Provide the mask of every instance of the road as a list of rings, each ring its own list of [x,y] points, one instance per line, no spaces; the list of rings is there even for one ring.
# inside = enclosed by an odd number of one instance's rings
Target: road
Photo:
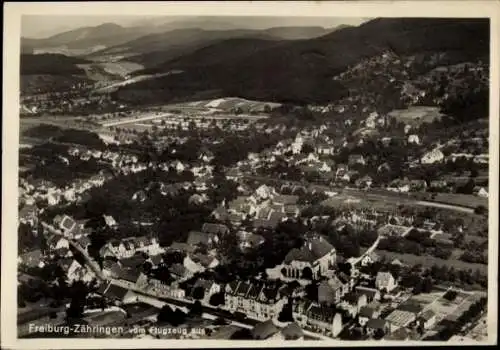
[[[135,123],[143,121],[152,120],[167,117],[172,115],[169,113],[164,113],[166,114],[162,114],[144,117],[138,118],[124,119],[112,122],[103,123],[102,126],[105,127],[109,127],[119,125]]]
[[[290,181],[281,179],[271,178],[261,176],[245,175],[241,177],[248,180],[259,181],[265,183],[282,185],[286,184],[293,185],[302,186],[320,191],[329,191],[361,198],[377,200],[404,202],[410,204],[432,207],[436,207],[469,213],[473,213],[475,210],[469,207],[452,204],[447,204],[425,200],[426,201],[413,198],[411,194],[404,195],[392,192],[382,189],[376,189],[362,190],[346,187],[339,187],[316,184],[304,181]]]

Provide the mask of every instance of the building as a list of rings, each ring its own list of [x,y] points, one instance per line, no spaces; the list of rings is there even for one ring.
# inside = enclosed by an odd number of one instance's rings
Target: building
[[[40,249],[35,249],[37,250],[30,251],[19,255],[18,259],[18,263],[31,268],[37,267],[41,267],[40,268],[44,266],[43,259],[43,255]]]
[[[127,289],[109,282],[102,284],[96,293],[111,301],[116,305],[120,305],[129,303],[137,301],[137,295],[131,291]]]
[[[442,161],[444,158],[444,154],[439,149],[435,149],[425,154],[421,159],[421,163],[424,164],[431,164]]]
[[[340,302],[344,295],[348,293],[350,289],[348,284],[343,282],[336,276],[335,276],[327,280],[321,282],[318,287],[318,303],[326,305],[335,305]]]
[[[377,334],[378,331],[384,335],[388,333],[389,331],[389,326],[387,322],[385,320],[376,318],[377,319],[370,319],[366,324],[366,331],[368,335],[373,336]]]
[[[305,268],[311,269],[313,278],[317,278],[319,274],[324,274],[329,270],[335,266],[336,260],[336,250],[330,243],[320,236],[312,236],[305,239],[304,244],[301,248],[295,248],[290,251],[285,258],[284,263],[284,267],[286,271],[286,276],[289,277],[298,279],[303,277],[303,273]]]
[[[351,166],[358,164],[363,165],[367,164],[363,156],[358,154],[352,154],[354,155],[349,155],[348,161],[348,165]]]
[[[283,305],[287,302],[287,298],[282,297],[277,286],[267,285],[261,282],[248,282],[234,281],[225,286],[225,307],[232,312],[238,311],[257,319],[269,319],[277,316],[282,309]]]
[[[396,288],[397,286],[397,282],[394,278],[390,272],[379,272],[376,277],[375,284],[377,289],[387,291],[385,292],[390,292]]]
[[[251,332],[253,339],[257,340],[261,340],[270,339],[280,335],[280,330],[274,323],[270,318],[269,320],[259,323],[253,328]]]
[[[363,306],[360,310],[358,316],[358,323],[362,326],[364,327],[370,319],[377,319],[380,315],[378,305],[373,304],[369,304],[371,305]]]
[[[295,321],[302,328],[330,336],[335,337],[342,331],[343,326],[341,313],[333,307],[322,306],[310,301],[303,301],[295,304],[292,315]]]
[[[418,135],[412,134],[413,135],[409,135],[408,139],[408,143],[413,144],[418,144],[416,145],[420,144],[420,139]]]
[[[389,323],[389,327],[391,332],[393,332],[400,328],[407,327],[408,325],[416,320],[416,314],[413,312],[397,309],[396,309],[387,316],[385,320]]]
[[[433,311],[429,309],[421,314],[417,319],[417,321],[419,325],[422,329],[427,330],[433,328],[436,323],[437,319],[436,315]]]

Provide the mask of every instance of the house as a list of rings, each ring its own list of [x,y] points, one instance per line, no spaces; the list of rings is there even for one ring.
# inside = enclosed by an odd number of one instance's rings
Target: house
[[[448,185],[446,181],[444,180],[432,180],[430,183],[430,187],[434,189],[440,189],[444,188]]]
[[[264,243],[265,239],[260,235],[244,231],[240,231],[236,234],[239,240],[239,245],[241,250],[252,249]]]
[[[275,196],[276,192],[275,189],[266,185],[262,185],[256,189],[255,194],[259,199],[264,200],[268,199]]]
[[[36,249],[19,255],[18,259],[18,263],[31,268],[37,267],[41,267],[40,268],[44,266],[43,259],[43,255],[40,249]]]
[[[110,278],[119,279],[122,274],[122,269],[119,263],[112,260],[106,259],[103,261],[103,265],[102,272],[104,277],[106,278]]]
[[[380,300],[381,294],[380,296],[380,292],[376,289],[371,288],[362,286],[356,286],[355,289],[356,292],[362,294],[366,295],[368,303],[372,303],[374,301]]]
[[[91,281],[94,276],[84,267],[73,258],[63,258],[58,260],[58,264],[61,268],[66,274],[67,281],[71,283],[71,282],[75,281],[80,280],[87,282]]]
[[[281,340],[302,340],[304,337],[304,333],[301,327],[295,322],[291,322],[285,327],[281,330],[280,337]]]
[[[289,205],[293,205],[297,204],[298,200],[299,200],[299,196],[295,195],[278,195],[272,199],[273,204],[284,205],[282,206]]]
[[[258,340],[263,340],[271,338],[275,335],[279,335],[280,330],[274,323],[270,318],[269,320],[262,322],[258,323],[252,330],[251,332],[253,339]]]
[[[376,253],[372,252],[371,253],[364,255],[362,259],[361,260],[361,266],[367,266],[374,263],[379,260],[379,256]]]
[[[163,281],[153,278],[149,278],[145,287],[144,286],[144,290],[147,290],[157,295],[164,297],[168,297],[176,299],[185,299],[186,295],[184,290],[178,287],[174,284],[170,285]]]
[[[103,217],[107,226],[110,227],[116,227],[118,225],[114,218],[112,217],[113,216],[103,215]]]
[[[281,312],[283,305],[287,302],[287,298],[281,295],[277,286],[271,285],[261,282],[250,282],[234,281],[225,286],[225,306],[230,312],[238,311],[247,314],[254,318],[267,320],[276,316]]]
[[[394,278],[390,272],[378,272],[375,282],[376,288],[380,290],[385,290],[386,292],[390,292],[396,288],[397,286],[397,282]]]
[[[70,236],[72,231],[76,226],[76,222],[70,217],[66,215],[62,216],[59,215],[54,218],[54,224],[56,228],[60,229],[65,236]]]
[[[412,134],[413,135],[409,135],[408,139],[408,143],[411,144],[416,144],[416,145],[420,144],[420,140],[418,135]]]
[[[169,271],[174,278],[178,280],[184,280],[189,278],[192,277],[192,273],[182,264],[173,264],[169,269]]]
[[[326,143],[321,143],[315,146],[315,152],[320,155],[333,155],[334,153],[334,146]]]
[[[378,305],[374,304],[370,304],[372,305],[368,305],[361,308],[358,315],[358,323],[363,327],[367,324],[369,320],[373,319],[377,319],[380,315],[380,313],[378,309]]]
[[[336,275],[331,278],[323,281],[319,284],[318,289],[318,303],[326,305],[335,305],[340,302],[343,296],[349,292],[349,284],[343,283]]]
[[[211,234],[204,232],[194,231],[190,231],[188,235],[188,238],[186,242],[189,245],[194,247],[198,246],[211,247],[219,242],[219,237],[215,234]]]
[[[369,176],[367,175],[363,177],[356,180],[355,183],[356,187],[361,188],[370,188],[373,182],[372,178]]]
[[[19,221],[24,224],[29,224],[32,226],[36,225],[37,219],[37,207],[34,205],[25,205],[19,212]]]
[[[337,306],[338,307],[346,312],[346,315],[349,315],[349,317],[354,318],[358,315],[362,307],[367,306],[367,299],[366,295],[352,291],[351,291],[345,295]]]
[[[175,160],[171,165],[178,173],[183,172],[186,168],[184,164],[178,160]]]
[[[419,325],[422,329],[427,330],[433,328],[436,323],[437,319],[436,315],[433,311],[429,309],[421,314],[417,319],[417,321]]]
[[[295,304],[292,314],[295,321],[300,327],[334,337],[336,337],[341,332],[343,327],[342,322],[342,315],[334,307],[322,306],[310,301],[303,301]]]
[[[212,295],[220,292],[221,290],[221,286],[213,281],[209,280],[202,279],[198,279],[194,285],[193,287],[193,291],[197,288],[202,288],[204,293],[204,300],[209,300],[209,299]]]
[[[139,288],[147,283],[147,276],[138,270],[136,269],[123,269],[119,278],[119,279],[123,285],[124,284],[132,288]]]
[[[86,251],[90,245],[91,243],[91,241],[89,237],[85,235],[82,235],[77,241],[77,242],[80,246],[81,247]]]
[[[110,241],[102,247],[100,253],[102,257],[109,256],[114,256],[119,259],[131,257],[137,253],[135,252],[143,252],[149,254],[156,254],[164,252],[155,238],[142,236],[140,237],[131,237],[122,239],[121,241],[114,239]]]
[[[226,225],[220,224],[209,223],[205,223],[202,227],[201,231],[208,234],[216,235],[220,237],[228,233],[229,233],[229,229]]]
[[[287,219],[287,214],[283,213],[285,212],[280,212],[271,210],[270,213],[269,218],[262,218],[262,219],[258,217],[252,221],[252,223],[253,227],[258,228],[274,229],[279,223]]]
[[[393,332],[400,328],[408,327],[407,326],[416,320],[416,314],[413,312],[397,309],[396,309],[387,316],[385,320],[389,323],[389,328],[391,332]]]
[[[388,333],[389,329],[389,325],[388,324],[385,320],[376,318],[378,319],[370,319],[366,324],[366,332],[371,336],[376,335],[378,331],[379,332],[380,332],[384,335]]]
[[[63,236],[58,234],[54,234],[47,239],[47,245],[49,248],[49,250],[54,251],[62,248],[69,249],[69,241]]]
[[[348,161],[348,165],[351,166],[353,166],[357,164],[365,165],[366,163],[366,162],[363,156],[358,154],[352,154],[354,155],[349,155]]]
[[[313,278],[317,278],[318,274],[324,274],[334,266],[336,262],[336,250],[330,243],[320,236],[309,236],[304,241],[304,245],[300,248],[293,248],[286,256],[284,262],[284,267],[286,271],[287,277],[296,278],[302,278],[303,271],[307,266],[312,272]]]
[[[113,302],[114,304],[119,305],[134,302],[137,300],[137,295],[131,291],[127,289],[117,285],[110,282],[102,284],[96,293]]]
[[[441,162],[444,158],[444,154],[439,149],[435,149],[425,154],[424,155],[421,159],[421,163],[424,164],[432,164],[437,162]]]
[[[475,187],[473,191],[473,193],[477,196],[485,198],[488,198],[488,190],[483,187]]]

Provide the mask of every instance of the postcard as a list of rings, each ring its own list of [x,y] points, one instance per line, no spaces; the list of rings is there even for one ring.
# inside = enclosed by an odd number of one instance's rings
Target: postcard
[[[222,2],[86,2],[6,3],[4,15],[4,53],[2,217],[2,347],[10,349],[280,347],[380,346],[497,344],[499,81],[499,5],[489,1],[436,1]]]

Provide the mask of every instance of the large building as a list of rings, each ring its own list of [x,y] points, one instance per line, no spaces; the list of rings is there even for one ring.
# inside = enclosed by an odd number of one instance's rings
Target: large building
[[[330,243],[320,236],[311,236],[306,239],[302,247],[292,249],[286,256],[283,264],[286,271],[286,277],[299,279],[303,277],[304,268],[310,268],[312,273],[312,278],[317,278],[319,274],[323,275],[335,265],[336,261],[336,250]]]

